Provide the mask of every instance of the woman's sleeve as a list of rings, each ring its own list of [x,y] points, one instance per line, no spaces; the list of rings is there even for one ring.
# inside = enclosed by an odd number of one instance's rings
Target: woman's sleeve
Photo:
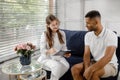
[[[46,36],[45,33],[42,33],[40,40],[40,52],[41,54],[39,58],[38,57],[38,62],[40,62],[46,58],[47,47],[46,43],[47,44],[46,40]]]
[[[60,31],[62,32],[64,44],[63,43],[62,50],[64,51],[68,50],[66,44],[67,46],[66,41],[66,36],[64,31]]]

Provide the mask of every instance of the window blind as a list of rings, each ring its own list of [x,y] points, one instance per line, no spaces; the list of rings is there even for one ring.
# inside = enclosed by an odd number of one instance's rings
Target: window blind
[[[40,42],[40,36],[43,31],[44,29],[45,31],[45,19],[49,12],[49,0],[0,0],[0,62],[10,58],[17,56],[15,53],[14,48],[17,44],[27,42],[32,42],[35,46],[36,44],[37,49],[39,49],[39,44],[40,46],[39,40]]]

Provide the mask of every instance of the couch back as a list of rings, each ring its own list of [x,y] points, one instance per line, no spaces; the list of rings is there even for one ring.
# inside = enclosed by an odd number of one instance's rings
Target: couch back
[[[66,38],[67,48],[72,51],[72,53],[71,51],[72,55],[77,56],[83,56],[84,50],[84,37],[87,32],[88,31],[76,31],[64,30],[65,34],[66,34]]]
[[[120,37],[118,37],[118,46],[116,51],[117,59],[118,57],[119,68],[120,70]]]
[[[64,30],[64,31],[66,35],[66,40],[67,46],[69,50],[72,50],[71,54],[75,56],[79,56],[83,57],[84,51],[84,41],[85,33],[86,35],[87,31],[76,31]],[[118,60],[119,65],[120,63],[120,37],[118,37],[118,47],[116,51],[116,53]],[[120,69],[120,66],[119,67]]]

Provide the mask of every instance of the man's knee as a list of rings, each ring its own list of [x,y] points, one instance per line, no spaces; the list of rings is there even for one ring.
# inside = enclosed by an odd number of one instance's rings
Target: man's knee
[[[74,65],[71,69],[71,72],[74,74],[79,74],[82,70],[83,72],[83,64],[78,64]]]
[[[95,72],[94,72],[92,76],[92,79],[90,80],[100,80],[99,73]]]
[[[100,78],[104,73],[104,71],[102,69],[99,71],[94,72],[92,77],[93,79],[96,78]]]
[[[99,77],[99,73],[98,72],[94,72],[92,76],[92,78],[94,78]]]

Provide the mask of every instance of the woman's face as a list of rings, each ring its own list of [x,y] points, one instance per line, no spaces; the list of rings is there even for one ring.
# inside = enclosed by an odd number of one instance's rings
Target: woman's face
[[[58,28],[59,30],[59,25],[58,21],[54,20],[55,21],[52,21],[48,27],[54,32],[57,32]]]

